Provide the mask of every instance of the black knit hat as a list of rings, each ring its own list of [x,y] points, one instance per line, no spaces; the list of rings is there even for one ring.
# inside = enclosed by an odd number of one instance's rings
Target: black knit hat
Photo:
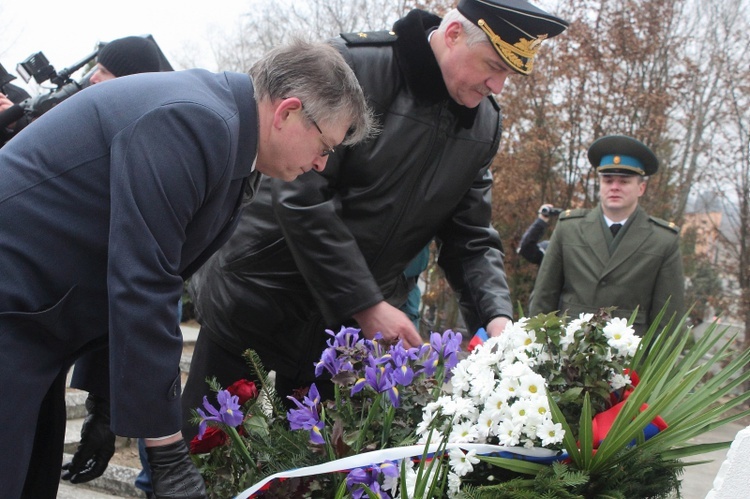
[[[160,59],[156,45],[147,38],[136,36],[129,36],[109,42],[99,51],[97,62],[103,66],[116,77],[120,77],[140,73],[160,71]]]

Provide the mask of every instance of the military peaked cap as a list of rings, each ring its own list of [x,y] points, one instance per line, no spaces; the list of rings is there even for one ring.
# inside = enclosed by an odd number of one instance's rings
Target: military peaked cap
[[[628,136],[612,135],[597,139],[590,147],[588,151],[588,157],[590,162],[596,169],[598,173],[616,175],[633,175],[650,176],[658,171],[658,160],[653,152],[641,142]]]
[[[457,6],[457,10],[486,33],[498,54],[514,71],[526,75],[532,71],[534,58],[543,40],[556,36],[568,27],[568,23],[536,7],[524,0],[460,0]]]

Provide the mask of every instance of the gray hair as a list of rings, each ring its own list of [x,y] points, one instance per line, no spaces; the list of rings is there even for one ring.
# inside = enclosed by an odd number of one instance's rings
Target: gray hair
[[[376,132],[375,120],[354,73],[340,53],[328,43],[318,42],[308,42],[296,39],[291,43],[271,50],[251,67],[249,74],[253,80],[256,96],[260,100],[266,99],[271,101],[293,97],[299,98],[304,106],[304,112],[317,123],[346,122],[352,123],[343,144],[351,145],[373,136]]]
[[[452,9],[445,14],[437,30],[438,33],[442,33],[446,30],[447,25],[457,20],[461,25],[467,37],[466,43],[468,47],[480,43],[485,43],[490,44],[490,41],[484,31],[464,16],[456,9]]]

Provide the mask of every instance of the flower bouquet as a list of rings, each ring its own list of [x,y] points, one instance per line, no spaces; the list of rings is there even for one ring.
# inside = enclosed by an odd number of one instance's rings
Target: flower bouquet
[[[749,398],[747,392],[730,398],[750,375],[741,371],[750,357],[747,351],[730,360],[729,348],[733,340],[713,326],[691,348],[686,347],[691,334],[682,322],[659,330],[654,324],[642,339],[634,335],[626,320],[609,317],[607,310],[568,321],[553,314],[521,319],[468,354],[460,351],[461,336],[450,331],[432,334],[430,344],[410,350],[360,338],[356,329],[346,328],[331,334],[327,349],[316,366],[317,375],[328,374],[334,384],[334,400],[321,400],[314,384],[286,414],[265,382],[260,390],[266,395],[243,402],[229,390],[219,398],[219,410],[207,404],[196,419],[204,428],[203,439],[211,432],[226,435],[218,446],[195,457],[214,497],[383,497],[419,498],[436,497],[666,497],[678,491],[683,458],[729,446],[730,442],[689,446],[690,439],[750,413],[732,411]],[[707,376],[715,362],[727,363],[718,375]],[[249,352],[249,358],[265,380],[256,357]]]

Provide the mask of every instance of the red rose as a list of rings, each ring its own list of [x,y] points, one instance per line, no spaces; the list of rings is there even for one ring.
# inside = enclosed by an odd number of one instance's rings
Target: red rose
[[[249,400],[256,398],[258,394],[257,388],[254,382],[249,381],[245,379],[242,379],[237,381],[227,388],[227,391],[232,395],[238,396],[239,404],[242,405]]]
[[[215,447],[224,445],[229,437],[220,429],[209,425],[204,433],[202,440],[197,435],[190,441],[190,454],[201,454],[210,452]]]

